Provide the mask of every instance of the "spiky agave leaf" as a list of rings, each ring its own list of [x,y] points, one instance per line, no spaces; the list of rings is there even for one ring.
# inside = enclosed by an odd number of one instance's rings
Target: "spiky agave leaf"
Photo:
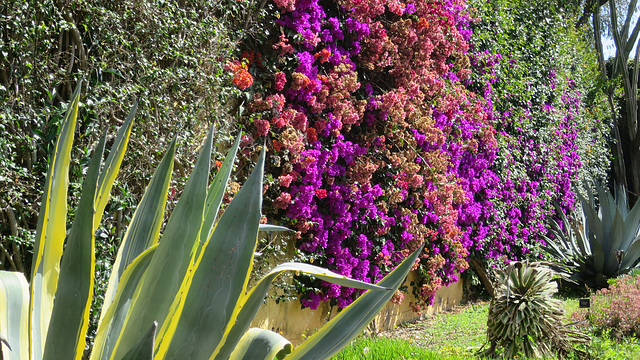
[[[573,215],[573,220],[559,211],[561,223],[555,223],[552,229],[553,237],[547,238],[546,250],[560,262],[574,269],[573,279],[593,289],[607,288],[607,280],[629,272],[638,262],[640,255],[640,201],[629,209],[625,191],[623,187],[616,189],[613,195],[600,184],[595,184],[597,199],[591,192],[587,198],[579,195],[582,211]]]

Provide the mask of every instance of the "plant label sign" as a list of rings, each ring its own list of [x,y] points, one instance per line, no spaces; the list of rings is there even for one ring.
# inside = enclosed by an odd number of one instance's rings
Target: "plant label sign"
[[[590,298],[580,298],[579,301],[579,308],[590,308]]]

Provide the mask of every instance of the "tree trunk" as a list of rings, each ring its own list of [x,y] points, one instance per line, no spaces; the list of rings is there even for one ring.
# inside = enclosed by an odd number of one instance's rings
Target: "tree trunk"
[[[493,284],[489,277],[483,264],[481,261],[475,258],[471,258],[471,264],[479,279],[482,284],[489,295],[493,298],[495,297],[495,289]]]

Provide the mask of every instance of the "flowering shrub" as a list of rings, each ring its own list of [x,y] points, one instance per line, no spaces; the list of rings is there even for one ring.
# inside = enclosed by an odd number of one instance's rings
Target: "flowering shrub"
[[[598,291],[591,296],[591,307],[589,310],[583,309],[572,314],[572,318],[578,320],[587,319],[597,332],[607,332],[619,338],[627,336],[640,336],[640,275],[631,276],[624,275],[611,285],[609,289],[603,289]]]
[[[560,12],[554,12],[554,5],[546,2],[507,1],[499,0],[487,1],[471,0],[479,18],[473,25],[471,64],[473,71],[468,87],[483,95],[491,105],[491,118],[497,130],[496,138],[499,145],[498,155],[491,169],[496,178],[483,194],[487,199],[485,207],[489,209],[479,223],[470,225],[487,232],[486,241],[474,236],[473,255],[490,259],[511,260],[540,255],[538,249],[549,229],[550,218],[557,218],[555,205],[565,214],[573,209],[576,198],[572,190],[572,183],[585,178],[606,176],[608,165],[606,147],[608,128],[598,117],[598,105],[586,101],[593,85],[587,82],[594,78],[586,49]]]
[[[570,183],[577,178],[580,165],[577,119],[583,116],[580,90],[566,74],[556,75],[549,66],[535,86],[547,92],[541,93],[509,88],[504,77],[520,75],[519,85],[530,81],[520,72],[507,73],[523,58],[504,59],[496,49],[476,41],[470,53],[471,21],[481,39],[489,31],[481,19],[473,19],[465,0],[342,0],[338,2],[311,0],[276,0],[272,5],[273,27],[265,30],[265,36],[240,57],[255,81],[247,90],[251,100],[246,105],[244,124],[251,136],[247,143],[266,142],[271,154],[266,197],[274,204],[265,214],[271,221],[285,223],[298,231],[297,249],[309,260],[359,280],[376,281],[424,241],[428,243],[416,267],[419,277],[414,291],[421,301],[413,306],[418,311],[432,300],[437,288],[458,280],[456,273],[466,270],[469,255],[498,259],[516,259],[525,256],[547,230],[547,219],[554,214],[554,201],[561,200],[563,212],[574,206]],[[324,299],[344,308],[359,292],[309,279],[298,279],[304,305],[314,308]]]
[[[376,281],[424,241],[428,244],[420,260],[417,294],[428,303],[438,288],[457,280],[456,273],[464,270],[471,242],[458,223],[460,218],[472,221],[481,215],[483,205],[473,197],[492,178],[487,170],[495,157],[496,142],[483,99],[468,91],[462,81],[470,76],[467,49],[469,15],[463,1],[343,1],[339,3],[305,0],[301,1],[275,1],[279,11],[275,23],[284,30],[272,39],[273,54],[263,53],[264,67],[254,73],[256,80],[247,118],[254,140],[265,135],[269,140],[273,178],[266,193],[274,203],[268,217],[286,221],[298,231],[298,249],[323,265],[356,279]],[[331,299],[340,307],[348,305],[358,293],[353,289],[301,281],[309,290],[302,299],[304,305],[314,307],[321,301]]]

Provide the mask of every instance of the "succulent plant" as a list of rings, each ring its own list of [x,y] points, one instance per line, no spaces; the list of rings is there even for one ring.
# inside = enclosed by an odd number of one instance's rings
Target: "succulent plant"
[[[571,280],[588,286],[593,289],[599,289],[607,287],[607,280],[625,274],[638,265],[640,254],[640,201],[630,209],[624,187],[618,187],[612,194],[601,185],[596,184],[597,199],[591,192],[587,198],[579,195],[581,210],[573,220],[561,213],[561,223],[555,223],[552,230],[553,238],[547,238],[546,251],[564,265],[572,269]]]
[[[561,300],[551,298],[557,290],[557,284],[552,280],[555,275],[554,271],[540,263],[526,263],[516,262],[503,271],[498,273],[498,281],[497,296],[492,299],[487,322],[487,348],[480,351],[483,355],[494,357],[499,353],[502,359],[511,359],[523,354],[526,359],[549,357],[556,355],[562,357],[574,351],[572,344],[589,342],[589,337],[563,324],[563,316],[564,312]]]
[[[247,291],[260,224],[263,184],[264,150],[251,175],[218,220],[217,218],[239,144],[239,136],[211,184],[209,178],[213,131],[210,131],[184,190],[164,229],[160,235],[176,146],[174,139],[153,176],[121,242],[108,286],[90,359],[279,359],[326,359],[337,352],[364,329],[377,313],[390,299],[416,260],[420,248],[376,285],[353,280],[310,264],[288,263],[279,265]],[[126,148],[133,121],[135,106],[120,130],[103,166],[104,135],[96,148],[84,181],[81,198],[71,229],[66,231],[68,172],[81,88],[79,83],[70,104],[50,162],[37,230],[32,276],[30,286],[22,273],[0,271],[0,333],[5,344],[0,355],[5,359],[81,359],[85,350],[90,307],[94,283],[94,233],[100,221]],[[285,338],[271,331],[248,328],[273,280],[284,271],[301,271],[333,283],[370,290],[295,349]],[[269,225],[262,230],[283,230]]]

